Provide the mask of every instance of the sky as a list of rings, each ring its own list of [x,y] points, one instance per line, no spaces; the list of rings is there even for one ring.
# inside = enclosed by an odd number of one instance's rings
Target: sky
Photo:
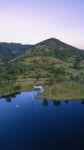
[[[26,44],[35,44],[46,39],[51,38],[55,38],[60,40],[64,42],[79,48],[84,49],[84,0],[0,0],[0,42],[14,42]]]

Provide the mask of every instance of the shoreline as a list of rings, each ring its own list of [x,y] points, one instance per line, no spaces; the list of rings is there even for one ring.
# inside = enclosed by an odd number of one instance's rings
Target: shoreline
[[[59,83],[49,86],[43,85],[45,90],[44,93],[43,93],[37,97],[37,99],[39,98],[51,100],[64,100],[62,99],[67,100],[80,99],[84,99],[84,85],[83,83],[69,82],[62,83],[64,82],[60,83]],[[16,94],[23,92],[30,91],[34,88],[32,87],[36,84],[27,85],[26,83],[25,85],[21,84],[23,85],[18,86],[20,85],[16,85],[16,87],[11,86],[13,85],[10,86],[1,88],[0,95],[0,97],[4,97]]]

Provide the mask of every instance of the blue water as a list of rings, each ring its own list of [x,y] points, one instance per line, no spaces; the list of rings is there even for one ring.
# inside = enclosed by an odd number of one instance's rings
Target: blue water
[[[66,101],[63,100],[59,102],[60,101],[41,99],[37,99],[34,97],[38,94],[35,92],[31,91],[29,92],[25,92],[12,95],[5,97],[1,97],[0,100],[0,150],[42,150],[55,150],[69,150],[67,149],[74,150],[80,150],[84,149],[84,100],[80,100]]]

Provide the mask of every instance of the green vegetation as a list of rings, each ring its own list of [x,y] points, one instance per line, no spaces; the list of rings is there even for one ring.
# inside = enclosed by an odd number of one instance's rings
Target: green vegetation
[[[63,82],[65,83],[61,82],[63,83],[58,83],[54,85],[50,86],[46,86],[45,88],[45,92],[39,97],[41,98],[50,99],[57,100],[61,100],[65,99],[63,100],[76,99],[83,99],[84,97],[84,84],[79,83],[75,82]]]
[[[66,95],[67,98],[78,97],[84,97],[82,88],[83,90],[84,80],[84,51],[71,46],[64,43],[56,39],[49,39],[35,45],[31,46],[26,45],[27,47],[20,45],[12,45],[8,46],[8,45],[3,46],[0,47],[0,95],[2,95],[13,92],[26,90],[30,89],[34,86],[32,85],[38,84],[38,83],[48,87],[51,87],[51,89],[58,91],[58,95],[54,94],[52,95],[62,99],[63,95],[60,91],[61,90],[57,90],[57,85],[63,90]],[[64,90],[67,86],[68,91]],[[73,84],[75,87],[75,89],[73,89]],[[46,88],[46,93],[48,93],[47,90]],[[70,84],[72,86],[69,88]],[[70,94],[73,93],[72,95]]]
[[[0,43],[0,59],[3,59],[1,60],[6,62],[15,58],[23,53],[31,47],[31,45],[24,45],[17,43],[7,43],[4,42]]]

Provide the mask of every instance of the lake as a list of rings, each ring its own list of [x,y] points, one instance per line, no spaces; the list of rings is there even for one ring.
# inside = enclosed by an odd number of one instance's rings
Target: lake
[[[53,100],[41,99],[37,99],[36,96],[38,93],[35,91],[30,91],[28,92],[24,92],[11,95],[3,97],[0,97],[0,150],[42,150],[49,150],[47,149],[54,150],[69,150],[67,149],[74,150],[72,149],[80,150],[84,149],[84,100],[70,100],[72,101],[66,100],[59,101]]]

